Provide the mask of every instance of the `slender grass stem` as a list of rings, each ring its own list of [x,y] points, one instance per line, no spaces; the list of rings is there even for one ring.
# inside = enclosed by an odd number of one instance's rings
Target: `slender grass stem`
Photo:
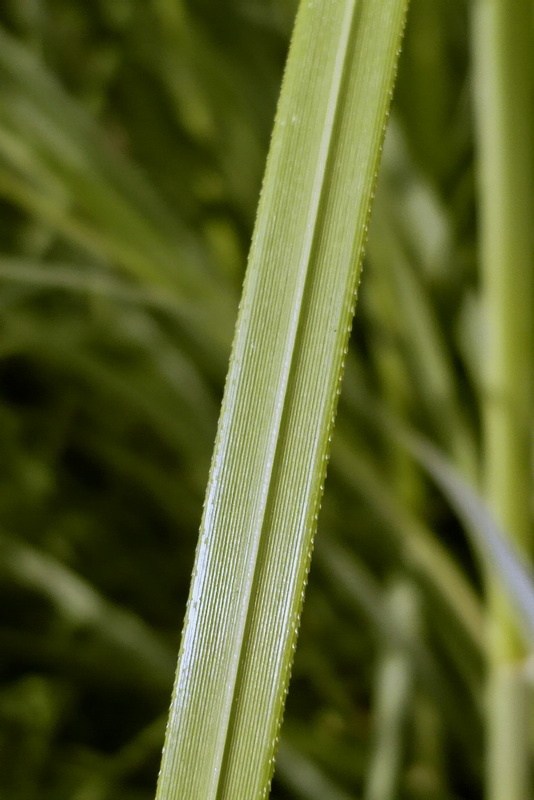
[[[531,2],[527,0],[477,0],[474,16],[475,101],[479,158],[480,243],[482,279],[486,319],[483,360],[485,371],[483,402],[484,488],[487,500],[503,527],[523,550],[531,548],[531,379],[533,314],[532,275],[534,201],[532,161],[533,125],[533,65],[534,43]],[[488,800],[520,800],[529,796],[528,766],[530,714],[526,712],[529,699],[517,661],[523,654],[516,635],[516,625],[498,587],[489,580],[488,593],[490,668],[488,692],[487,791]]]

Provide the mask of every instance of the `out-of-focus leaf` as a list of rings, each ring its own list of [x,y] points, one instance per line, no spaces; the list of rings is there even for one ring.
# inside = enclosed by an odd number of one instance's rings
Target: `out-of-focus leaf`
[[[401,440],[429,473],[448,499],[462,521],[477,551],[505,589],[518,612],[528,641],[534,646],[534,576],[526,561],[499,525],[483,501],[476,492],[461,476],[443,454],[428,442],[412,435],[403,435]]]

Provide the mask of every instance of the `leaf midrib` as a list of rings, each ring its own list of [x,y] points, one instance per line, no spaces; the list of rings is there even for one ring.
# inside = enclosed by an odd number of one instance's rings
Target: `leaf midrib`
[[[231,682],[231,691],[226,707],[226,725],[221,727],[221,732],[218,762],[220,766],[217,775],[217,784],[213,798],[217,800],[226,750],[230,739],[229,728],[238,688],[237,682],[255,576],[257,559],[261,539],[265,532],[265,514],[269,500],[277,451],[280,445],[280,427],[287,405],[287,396],[294,365],[294,355],[298,333],[305,311],[306,285],[313,267],[313,252],[318,228],[317,221],[319,216],[330,156],[335,138],[335,124],[340,104],[352,33],[359,4],[358,0],[352,0],[347,4],[342,27],[343,35],[336,58],[332,76],[332,84],[327,104],[325,124],[321,140],[311,195],[312,202],[305,229],[306,234],[303,245],[303,250],[298,269],[300,276],[297,301],[294,306],[286,349],[283,360],[284,370],[276,404],[277,415],[273,419],[270,454],[263,481],[264,489],[262,497],[261,519],[247,570],[248,580],[244,583],[243,600],[237,651],[239,655],[234,659],[234,671]],[[274,136],[282,121],[277,119]]]

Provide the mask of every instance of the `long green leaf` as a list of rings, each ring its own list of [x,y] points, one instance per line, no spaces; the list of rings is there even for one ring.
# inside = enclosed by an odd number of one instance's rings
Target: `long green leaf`
[[[426,439],[391,415],[378,402],[372,403],[369,397],[357,397],[353,394],[351,398],[354,409],[362,413],[367,421],[378,426],[407,450],[421,464],[441,490],[463,523],[475,550],[483,564],[497,581],[517,610],[517,622],[522,624],[525,642],[534,642],[534,579],[529,564],[491,512],[488,506],[443,453]]]
[[[200,336],[203,348],[222,357],[230,328],[234,297],[228,286],[207,269],[205,246],[175,218],[140,171],[112,147],[77,101],[64,91],[47,67],[26,47],[0,26],[0,194],[89,251],[107,259],[144,284],[171,295],[185,328],[195,337]]]
[[[55,558],[12,537],[0,532],[0,542],[2,549],[0,560],[0,574],[3,580],[16,580],[22,585],[49,598],[56,608],[68,631],[84,630],[86,634],[91,634],[103,644],[107,652],[112,653],[113,663],[121,666],[124,680],[124,668],[138,676],[150,675],[150,679],[142,678],[146,684],[158,688],[165,687],[172,670],[171,658],[166,648],[143,621],[134,614],[111,603],[86,581]],[[77,650],[84,650],[80,644]]]
[[[443,455],[425,440],[414,437],[406,437],[406,444],[415,457],[419,460],[445,494],[463,522],[472,539],[474,545],[491,572],[506,592],[517,611],[517,622],[522,623],[526,641],[530,644],[534,642],[534,578],[530,567],[513,542],[496,520],[489,509],[473,489],[466,483]]]
[[[158,787],[158,799],[206,800],[265,797],[268,793],[321,495],[369,212],[406,9],[407,0],[346,0],[342,2],[311,0],[301,3],[281,96],[250,258],[206,499]]]

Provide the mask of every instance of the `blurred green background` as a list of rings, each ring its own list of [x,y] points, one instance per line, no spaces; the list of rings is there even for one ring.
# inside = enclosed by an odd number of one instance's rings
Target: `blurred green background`
[[[2,444],[0,504],[0,797],[10,800],[149,800],[154,794],[164,728],[208,469],[239,295],[295,6],[292,0],[91,0],[4,0],[0,12],[0,435]],[[440,446],[466,475],[476,480],[479,456],[479,303],[477,286],[468,2],[412,0],[373,218],[339,419],[271,797],[388,800],[379,782],[390,774],[400,799],[481,797],[483,647],[481,639],[480,577],[459,524],[440,495],[375,418],[377,407],[420,430]]]

